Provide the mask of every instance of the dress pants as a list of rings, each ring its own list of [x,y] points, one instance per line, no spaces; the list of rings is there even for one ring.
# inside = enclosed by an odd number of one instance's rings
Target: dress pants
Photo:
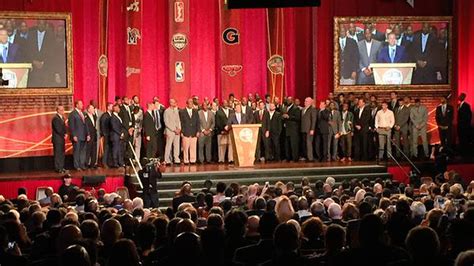
[[[339,140],[335,138],[335,134],[331,133],[328,136],[328,158],[329,158],[335,161],[336,159],[337,161],[337,152],[338,144]]]
[[[65,151],[65,143],[64,139],[61,140],[53,142],[54,162],[55,170],[58,171],[62,170],[64,169]]]
[[[124,154],[122,148],[123,150],[123,143],[125,143],[125,141],[123,140],[116,140],[111,142],[112,144],[112,150],[113,162],[113,166],[116,167],[123,166],[124,164]]]
[[[350,158],[352,155],[352,138],[351,133],[348,133],[344,135],[341,135],[340,140],[342,148],[342,153],[344,157]]]
[[[82,168],[80,169],[85,169],[86,167],[86,142],[85,140],[83,141],[73,142],[73,154],[74,168],[77,169]]]
[[[142,138],[141,132],[140,132],[137,130],[135,130],[133,142],[135,153],[139,160],[141,156]]]
[[[197,137],[187,137],[183,136],[182,139],[183,157],[184,163],[196,163],[196,153],[197,141]]]
[[[449,150],[451,149],[452,141],[452,135],[451,128],[448,127],[448,129],[443,129],[439,128],[439,133],[441,144],[445,149]]]
[[[316,154],[319,160],[326,160],[331,157],[329,157],[329,153],[328,142],[329,144],[328,138],[328,134],[317,134],[315,144]]]
[[[158,129],[157,142],[157,154],[156,156],[162,159],[164,158],[165,152],[165,144],[164,129],[160,129],[159,131]]]
[[[202,163],[206,161],[206,162],[210,163],[212,160],[212,134],[207,136],[203,134],[199,137],[198,142],[198,161]]]
[[[377,129],[378,134],[379,150],[379,154],[378,159],[381,160],[384,158],[385,149],[385,145],[386,145],[387,157],[390,157],[389,154],[392,154],[391,147],[391,129],[387,130],[388,129],[379,129],[381,128]]]
[[[398,146],[399,148],[403,150],[404,153],[408,156],[409,156],[409,152],[410,142],[408,136],[408,128],[404,127],[405,128],[400,128],[400,130],[394,130],[394,144]],[[396,153],[398,158],[401,155],[399,149],[398,148]]]
[[[113,166],[113,162],[112,147],[111,149],[112,144],[109,139],[109,138],[108,134],[106,137],[105,134],[102,138],[103,144],[103,149],[102,162],[103,166]]]
[[[174,157],[174,163],[180,163],[179,155],[180,153],[180,135],[177,135],[173,132],[166,134],[166,138],[165,155],[164,159],[165,163],[172,163]],[[171,156],[171,151],[173,148],[173,158]]]
[[[363,132],[359,130],[354,133],[354,137],[353,141],[354,145],[354,159],[361,161],[367,161],[368,159],[368,138],[369,132],[367,131]]]
[[[422,144],[425,157],[429,158],[429,150],[427,136],[426,126],[421,127],[423,128],[418,129],[415,127],[412,128],[412,139],[411,137],[412,143],[412,154],[414,157],[418,157],[418,139],[420,136],[422,140]]]
[[[97,163],[97,140],[96,138],[92,138],[86,145],[86,165],[90,167],[94,167]]]
[[[233,150],[230,137],[229,134],[219,134],[218,137],[218,162],[222,164],[225,160],[225,156],[227,150],[228,161],[231,162],[233,161]]]
[[[150,140],[149,141],[145,139],[145,143],[146,155],[147,158],[155,158],[157,153],[157,144],[158,138],[155,136],[150,136]]]
[[[313,143],[314,135],[310,135],[309,133],[302,133],[302,140],[303,156],[306,157],[307,160],[312,161],[314,160],[313,149]]]
[[[299,159],[299,136],[297,135],[286,135],[286,139],[285,146],[286,156],[288,161],[298,161]]]
[[[267,154],[266,160],[270,160],[279,161],[281,160],[281,146],[280,135],[272,135],[271,132],[269,138],[266,139],[267,147],[268,153],[266,150],[266,156]]]

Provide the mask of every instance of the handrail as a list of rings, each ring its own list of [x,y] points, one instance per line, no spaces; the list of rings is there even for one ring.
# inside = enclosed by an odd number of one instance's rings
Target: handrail
[[[396,148],[405,158],[416,171],[419,174],[421,174],[421,172],[414,164],[409,158],[401,149],[397,144],[393,143],[392,143]]]
[[[388,157],[392,159],[398,166],[407,177],[408,178],[410,178],[410,176],[401,165],[392,154],[391,152],[387,151],[387,153]]]

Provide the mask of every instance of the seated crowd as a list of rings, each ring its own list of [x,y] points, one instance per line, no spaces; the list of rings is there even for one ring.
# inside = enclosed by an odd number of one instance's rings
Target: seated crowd
[[[48,190],[49,200],[33,201],[24,194],[9,200],[0,195],[0,265],[243,265],[474,265],[474,181],[464,187],[460,177],[454,173],[448,173],[443,177],[433,179],[429,177],[420,178],[420,186],[415,187],[389,180],[345,180],[340,183],[331,177],[311,183],[308,178],[303,178],[300,184],[278,182],[273,185],[246,185],[218,183],[213,187],[212,181],[206,181],[204,190],[194,195],[190,183],[185,181],[174,197],[172,207],[165,210],[143,208],[142,198],[126,199],[115,193],[109,193],[71,189],[68,199]]]

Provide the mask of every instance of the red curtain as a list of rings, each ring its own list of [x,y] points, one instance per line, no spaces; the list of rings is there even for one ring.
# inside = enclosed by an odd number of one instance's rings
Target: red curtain
[[[454,17],[458,31],[452,36],[458,36],[457,41],[457,50],[458,66],[457,71],[458,93],[467,93],[467,102],[471,103],[471,108],[474,108],[474,52],[472,49],[472,44],[474,41],[474,37],[471,33],[474,29],[474,21],[473,17],[474,11],[474,2],[470,0],[455,0],[455,6],[456,16]]]

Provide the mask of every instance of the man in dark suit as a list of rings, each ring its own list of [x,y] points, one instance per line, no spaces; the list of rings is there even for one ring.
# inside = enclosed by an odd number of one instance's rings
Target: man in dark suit
[[[368,150],[367,159],[370,160],[374,160],[376,157],[378,149],[378,133],[375,126],[375,122],[377,113],[380,109],[377,103],[378,102],[371,102],[366,105],[370,110],[370,114],[371,114],[370,118],[368,134]]]
[[[162,159],[164,158],[165,148],[165,142],[164,129],[165,131],[164,114],[165,108],[160,102],[158,97],[154,97],[154,101],[155,107],[154,111],[155,113],[155,117],[157,117],[156,121],[158,130],[157,135],[157,156]]]
[[[458,117],[457,126],[459,139],[460,153],[464,155],[468,154],[470,145],[471,138],[471,134],[472,134],[471,130],[472,113],[470,105],[465,101],[466,97],[466,93],[460,93],[459,98]]]
[[[313,148],[313,141],[315,132],[315,128],[317,121],[317,112],[313,105],[313,100],[311,97],[307,97],[304,102],[304,107],[301,113],[301,130],[302,140],[303,154],[308,161],[314,161]]]
[[[228,163],[233,163],[233,152],[229,132],[228,120],[233,111],[229,106],[229,102],[227,100],[223,100],[222,107],[217,110],[215,118],[217,138],[218,148],[218,163],[224,163],[226,152],[227,152]]]
[[[388,107],[389,110],[394,111],[399,107],[398,94],[397,92],[393,91],[391,92],[390,93],[390,101]]]
[[[143,134],[145,142],[146,156],[148,158],[155,158],[157,151],[157,145],[158,137],[157,139],[158,132],[156,120],[157,119],[155,109],[155,103],[147,103],[147,110],[144,114],[143,123]]]
[[[113,114],[113,104],[109,102],[108,104],[107,102],[107,111],[101,115],[99,120],[100,128],[100,136],[102,137],[103,147],[102,165],[105,167],[109,167],[113,165],[112,160],[112,153],[110,137],[110,130],[111,132],[110,125],[110,120]]]
[[[353,39],[347,37],[347,32],[345,26],[341,25],[339,32],[339,53],[340,75],[341,73],[340,82],[341,85],[355,85],[356,75],[359,63],[359,52],[357,42]]]
[[[133,135],[134,131],[135,119],[133,112],[133,109],[131,109],[130,100],[126,95],[122,99],[122,104],[120,107],[120,112],[119,114],[122,121],[124,127],[127,128],[128,133],[124,135],[124,142],[122,143],[123,147],[122,148],[122,152],[124,152],[124,156],[125,160],[129,160],[128,159],[133,157],[132,149],[129,143],[133,144]]]
[[[74,168],[79,171],[86,168],[86,143],[90,140],[90,136],[85,121],[85,117],[83,113],[83,103],[80,99],[75,102],[75,108],[70,114],[68,119],[69,123],[70,135],[73,146],[73,150]]]
[[[89,105],[87,109],[87,111],[85,115],[85,120],[88,131],[90,137],[88,142],[87,140],[86,149],[86,164],[88,168],[97,168],[97,144],[98,138],[96,125],[97,121],[97,117],[95,113],[95,109],[93,105]]]
[[[280,143],[280,138],[282,131],[282,117],[280,113],[276,111],[276,107],[274,103],[269,103],[268,123],[268,127],[266,127],[265,136],[267,143],[268,155],[265,159],[268,161],[277,161],[277,162],[281,160]]]
[[[257,144],[256,153],[256,159],[261,161],[266,159],[270,157],[270,153],[267,142],[268,138],[266,137],[267,133],[269,136],[269,124],[270,120],[269,113],[265,106],[265,102],[261,101],[258,104],[258,109],[254,113],[254,117],[253,121],[257,124],[260,124],[259,133]],[[263,149],[264,153],[261,153]]]
[[[112,145],[113,164],[112,168],[118,168],[124,166],[124,154],[122,150],[123,146],[122,142],[125,142],[125,135],[128,134],[128,128],[124,126],[123,122],[119,114],[120,110],[120,106],[116,103],[113,107],[113,113],[110,119],[110,141]]]
[[[319,161],[329,161],[330,157],[328,145],[329,143],[328,139],[329,135],[329,119],[331,112],[327,108],[326,101],[321,101],[319,106],[319,110],[317,110],[316,134],[316,139],[315,144],[316,154]]]
[[[407,58],[405,48],[406,47],[397,45],[397,43],[396,34],[392,32],[388,36],[388,45],[381,48],[381,49],[378,55],[377,62],[380,63],[401,63],[406,62]]]
[[[0,29],[0,59],[1,59],[0,63],[11,63],[20,62],[19,45],[15,43],[12,43],[8,42],[8,34],[6,29]]]
[[[209,105],[204,101],[201,106],[201,110],[198,111],[200,123],[200,136],[198,140],[198,159],[200,163],[205,163],[203,162],[211,163],[212,159],[212,137],[214,132],[215,126],[215,117],[213,112],[209,110]]]
[[[427,23],[423,23],[422,31],[415,36],[413,42],[411,46],[411,50],[412,58],[416,61],[417,66],[413,74],[413,84],[431,84],[436,83],[436,53],[438,49],[436,36],[430,31],[430,25]]]
[[[398,146],[401,150],[403,145],[403,151],[408,157],[409,155],[410,142],[408,137],[410,117],[410,108],[405,105],[410,103],[405,103],[403,97],[399,101],[399,106],[394,112],[395,119],[394,132],[394,144]],[[396,148],[397,152],[396,153],[397,157],[400,157],[400,150]],[[400,143],[404,143],[401,146]]]
[[[197,140],[200,134],[200,124],[199,117],[197,109],[194,108],[193,99],[191,98],[186,101],[186,107],[179,112],[181,124],[181,133],[182,141],[183,159],[185,164],[192,164],[196,163],[197,151]]]
[[[64,167],[65,149],[65,139],[67,134],[65,121],[64,114],[64,106],[60,105],[56,109],[57,113],[52,120],[52,141],[53,145],[54,163],[55,171],[59,173],[64,173],[65,171]]]
[[[54,60],[54,53],[57,53],[54,49],[55,45],[55,38],[54,33],[47,28],[47,24],[45,20],[39,20],[36,27],[29,32],[26,43],[25,52],[26,60],[32,63],[33,68],[29,75],[28,87],[48,87],[54,84],[54,78],[53,67],[50,60]]]
[[[295,106],[293,101],[293,97],[289,96],[287,99],[287,105],[284,111],[282,116],[284,124],[285,132],[285,143],[286,159],[289,161],[299,161],[299,137],[300,131],[299,129],[301,121],[301,112],[299,108]]]
[[[436,108],[436,120],[438,127],[441,144],[446,150],[450,151],[452,143],[452,130],[453,118],[454,114],[453,107],[447,103],[447,98],[442,96],[441,100],[441,104]]]
[[[368,136],[370,124],[371,116],[371,110],[366,104],[365,99],[361,98],[358,103],[358,108],[354,115],[354,160],[362,160],[366,161],[368,158]]]
[[[245,117],[246,115],[246,122],[247,124],[251,124],[254,123],[253,118],[254,120],[253,111],[251,107],[248,103],[249,103],[247,97],[242,97],[241,105],[242,107],[242,113]]]

